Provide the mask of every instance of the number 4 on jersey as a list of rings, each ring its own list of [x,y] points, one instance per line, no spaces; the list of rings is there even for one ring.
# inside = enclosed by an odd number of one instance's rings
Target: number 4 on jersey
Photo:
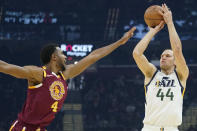
[[[55,101],[51,106],[51,107],[53,110],[51,111],[56,112],[57,112],[58,105],[58,101]]]
[[[172,90],[169,88],[165,96],[164,96],[164,92],[162,92],[162,88],[161,90],[160,88],[156,96],[159,97],[161,97],[161,101],[163,101],[164,97],[167,96],[165,97],[170,97],[171,101],[173,101],[174,96],[173,92],[169,92]]]

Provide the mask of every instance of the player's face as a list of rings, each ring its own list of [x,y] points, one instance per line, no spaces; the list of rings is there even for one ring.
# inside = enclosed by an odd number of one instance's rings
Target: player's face
[[[63,71],[65,70],[66,64],[66,58],[68,58],[64,55],[62,50],[58,47],[56,47],[57,55],[58,59],[57,60],[57,66],[60,67],[60,70]]]
[[[174,57],[173,52],[172,50],[165,50],[162,54],[160,60],[160,68],[166,70],[171,68],[175,65],[175,61]]]

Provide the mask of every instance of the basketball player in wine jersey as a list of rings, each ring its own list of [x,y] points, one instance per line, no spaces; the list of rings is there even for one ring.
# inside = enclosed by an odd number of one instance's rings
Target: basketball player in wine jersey
[[[166,24],[167,24],[169,35],[171,47],[173,49],[168,49],[163,51],[161,55],[160,62],[160,71],[151,63],[147,59],[143,54],[152,38],[165,26],[163,20],[159,25],[154,28],[150,28],[150,30],[140,42],[136,46],[133,51],[133,56],[136,62],[139,69],[141,70],[145,77],[145,82],[144,80],[145,88],[146,99],[145,108],[145,117],[143,121],[144,125],[142,131],[178,131],[178,127],[182,122],[182,116],[183,98],[186,86],[186,82],[189,74],[189,70],[186,64],[186,62],[182,53],[182,47],[180,39],[177,33],[172,19],[172,14],[169,10],[165,3],[162,7],[163,13],[161,11],[160,13],[163,17]]]
[[[43,48],[41,52],[41,60],[44,66],[43,67],[31,66],[26,66],[22,67],[7,63],[3,61],[0,61],[0,72],[13,76],[17,78],[26,79],[28,80],[28,86],[27,97],[24,105],[21,112],[18,115],[17,119],[11,126],[9,131],[46,131],[45,127],[50,124],[53,119],[55,118],[55,114],[60,110],[63,104],[67,94],[67,87],[66,80],[74,77],[78,75],[85,70],[89,66],[105,56],[109,54],[114,50],[120,46],[125,44],[133,35],[136,28],[134,27],[128,31],[121,39],[114,43],[104,47],[96,50],[91,53],[86,57],[81,60],[76,64],[66,65],[66,57],[58,46],[54,45],[49,45]]]

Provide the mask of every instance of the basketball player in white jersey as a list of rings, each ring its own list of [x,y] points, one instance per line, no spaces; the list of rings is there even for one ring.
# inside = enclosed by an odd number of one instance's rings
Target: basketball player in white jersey
[[[161,55],[160,62],[160,71],[152,64],[151,64],[143,54],[152,38],[165,26],[163,20],[159,25],[154,28],[150,28],[150,30],[140,42],[136,46],[133,52],[133,56],[139,68],[145,76],[145,82],[144,80],[146,97],[145,110],[145,117],[143,121],[144,125],[142,131],[178,131],[178,127],[182,122],[182,115],[183,97],[186,86],[186,81],[189,74],[189,70],[186,64],[186,62],[182,53],[182,47],[180,39],[176,31],[172,18],[172,13],[165,4],[162,5],[163,13],[161,11],[160,13],[163,17],[166,24],[167,24],[170,40],[171,45],[171,49],[164,50]]]

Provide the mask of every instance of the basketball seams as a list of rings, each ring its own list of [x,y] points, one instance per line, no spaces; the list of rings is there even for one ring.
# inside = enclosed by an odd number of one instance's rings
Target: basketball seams
[[[151,27],[154,27],[160,24],[160,22],[164,20],[162,15],[159,14],[159,11],[162,11],[161,7],[157,5],[153,5],[148,8],[146,10],[144,14],[144,19],[146,24]]]

